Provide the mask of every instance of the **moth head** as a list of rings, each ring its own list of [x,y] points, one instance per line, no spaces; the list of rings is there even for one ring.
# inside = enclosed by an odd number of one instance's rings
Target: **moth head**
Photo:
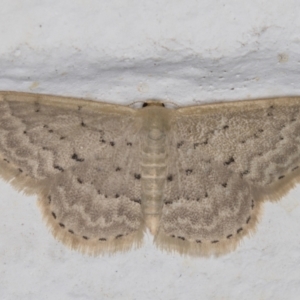
[[[146,107],[151,107],[149,106],[155,107],[153,106],[158,107],[165,107],[165,104],[163,102],[155,100],[148,100],[144,102],[142,106],[143,108]]]

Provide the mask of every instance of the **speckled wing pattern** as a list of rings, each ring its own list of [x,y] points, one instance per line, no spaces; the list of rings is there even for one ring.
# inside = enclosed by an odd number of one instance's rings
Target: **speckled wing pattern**
[[[171,137],[171,150],[168,164],[169,170],[163,210],[157,243],[164,249],[176,249],[183,253],[198,254],[221,254],[233,250],[242,237],[254,228],[258,220],[262,199],[279,199],[299,180],[300,148],[300,98],[281,98],[261,100],[224,103],[179,109],[173,119]]]
[[[54,236],[70,247],[84,253],[95,254],[126,250],[141,244],[145,228],[149,227],[154,236],[154,241],[159,248],[191,255],[222,254],[234,250],[241,239],[255,228],[260,214],[261,203],[266,199],[277,200],[298,182],[300,177],[300,98],[282,98],[235,102],[189,107],[170,110],[162,106],[160,102],[149,101],[144,109],[133,109],[127,107],[71,98],[10,92],[0,92],[0,175],[19,189],[29,194],[37,194],[43,215]]]
[[[12,93],[2,93],[0,97],[0,137],[1,175],[20,190],[39,195],[39,205],[48,224],[57,238],[73,248],[92,254],[96,254],[103,251],[124,250],[140,243],[143,229],[141,210],[140,182],[134,179],[134,174],[139,172],[139,147],[136,133],[135,110],[126,107],[115,110],[115,106],[105,105],[95,105],[91,102],[62,98]]]

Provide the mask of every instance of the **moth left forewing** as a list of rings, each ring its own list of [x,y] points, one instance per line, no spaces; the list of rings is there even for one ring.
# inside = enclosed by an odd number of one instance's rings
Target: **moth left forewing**
[[[61,171],[77,164],[79,159],[85,159],[79,156],[85,155],[85,158],[92,157],[94,150],[98,150],[110,143],[116,138],[122,134],[121,128],[132,126],[135,110],[106,104],[69,98],[22,93],[2,92],[0,96],[0,150],[2,169],[2,175],[7,179],[18,177],[22,182],[24,176],[37,180],[42,180],[51,175],[57,174]]]
[[[135,116],[136,110],[125,107],[69,98],[32,94],[0,92],[0,135],[1,175],[12,182],[18,189],[37,194],[44,218],[55,236],[68,246],[86,253],[94,254],[124,250],[140,244],[143,234],[140,203],[140,184],[133,175],[139,172],[139,142],[137,136],[140,124]]]

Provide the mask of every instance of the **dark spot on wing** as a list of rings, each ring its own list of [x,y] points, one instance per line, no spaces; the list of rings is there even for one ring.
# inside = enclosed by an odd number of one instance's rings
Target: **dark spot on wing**
[[[184,141],[179,142],[177,144],[177,148],[179,149],[184,143]]]
[[[164,203],[165,205],[169,205],[173,203],[173,201],[165,201]]]
[[[187,176],[191,174],[193,171],[192,169],[188,169],[185,171]]]
[[[72,159],[78,162],[83,162],[84,160],[84,158],[79,158],[77,154],[75,152],[71,157]]]
[[[171,182],[172,180],[173,182],[173,177],[170,173],[170,175],[168,175],[167,180]]]
[[[224,162],[224,165],[230,165],[230,164],[235,162],[234,158],[231,156],[228,160]]]
[[[57,165],[52,166],[55,168],[53,169],[56,169],[60,171],[60,172],[64,172],[64,170],[61,166]]]
[[[242,178],[243,176],[249,174],[249,170],[246,170],[242,172],[241,174]]]
[[[136,203],[141,204],[141,199],[132,199],[130,200]]]

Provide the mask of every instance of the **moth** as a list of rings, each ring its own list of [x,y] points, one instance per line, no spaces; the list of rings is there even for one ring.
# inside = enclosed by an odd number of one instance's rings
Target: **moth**
[[[141,109],[74,98],[12,92],[0,92],[0,175],[16,188],[28,194],[36,194],[44,219],[55,237],[71,248],[93,255],[128,250],[141,245],[146,228],[153,234],[155,243],[159,248],[191,255],[217,255],[227,253],[235,249],[241,239],[255,229],[263,200],[278,200],[300,180],[300,97],[265,99],[201,105],[172,109],[164,107],[164,103],[159,101],[146,101]]]

